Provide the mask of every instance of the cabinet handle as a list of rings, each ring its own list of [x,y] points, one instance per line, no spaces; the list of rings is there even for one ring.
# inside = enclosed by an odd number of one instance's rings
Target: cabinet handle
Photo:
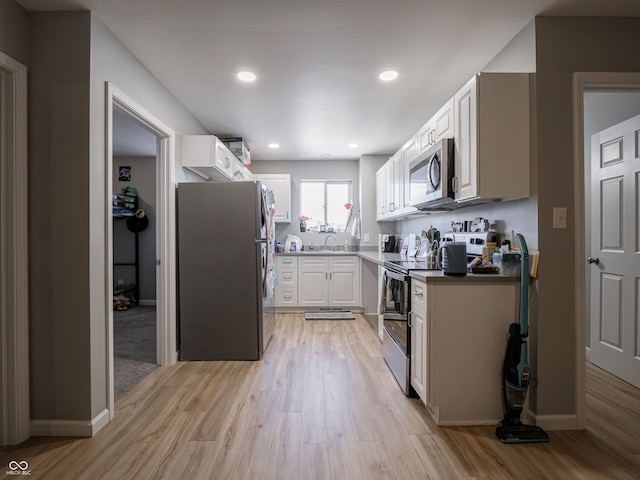
[[[408,317],[408,324],[409,328],[412,328],[413,326],[413,320],[412,322],[413,317],[413,313],[411,312],[409,312]]]
[[[325,280],[329,279],[328,278],[328,274],[329,273],[325,272]]]
[[[455,175],[452,179],[452,189],[454,193],[457,193],[458,191],[458,177],[456,176]]]
[[[227,157],[225,157],[225,168],[230,168],[230,159]]]
[[[413,294],[421,298],[423,297],[423,291],[421,290],[415,290],[414,289]]]

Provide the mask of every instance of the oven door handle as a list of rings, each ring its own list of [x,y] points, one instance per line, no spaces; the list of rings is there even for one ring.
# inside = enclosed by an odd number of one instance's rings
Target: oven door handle
[[[391,270],[385,268],[385,273],[388,278],[391,278],[402,282],[406,282],[408,278],[407,275],[400,273],[395,272]]]

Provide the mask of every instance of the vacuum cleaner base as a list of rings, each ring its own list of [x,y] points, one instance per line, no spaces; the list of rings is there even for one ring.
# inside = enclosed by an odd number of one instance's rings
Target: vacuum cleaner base
[[[549,435],[540,427],[527,425],[507,425],[505,426],[498,426],[495,431],[496,435],[502,443],[534,443],[549,442]]]

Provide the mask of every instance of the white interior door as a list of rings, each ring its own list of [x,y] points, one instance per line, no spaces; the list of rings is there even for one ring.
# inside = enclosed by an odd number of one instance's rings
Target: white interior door
[[[593,135],[591,142],[592,155],[591,184],[591,252],[588,260],[591,279],[590,309],[591,313],[591,362],[633,385],[640,388],[640,259],[640,154],[640,115]]]

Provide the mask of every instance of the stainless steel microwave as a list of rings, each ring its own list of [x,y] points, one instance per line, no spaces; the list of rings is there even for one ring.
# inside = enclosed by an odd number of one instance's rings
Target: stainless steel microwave
[[[452,183],[454,174],[454,158],[453,139],[441,139],[409,163],[409,205],[420,210],[445,210],[452,209],[455,205]]]

